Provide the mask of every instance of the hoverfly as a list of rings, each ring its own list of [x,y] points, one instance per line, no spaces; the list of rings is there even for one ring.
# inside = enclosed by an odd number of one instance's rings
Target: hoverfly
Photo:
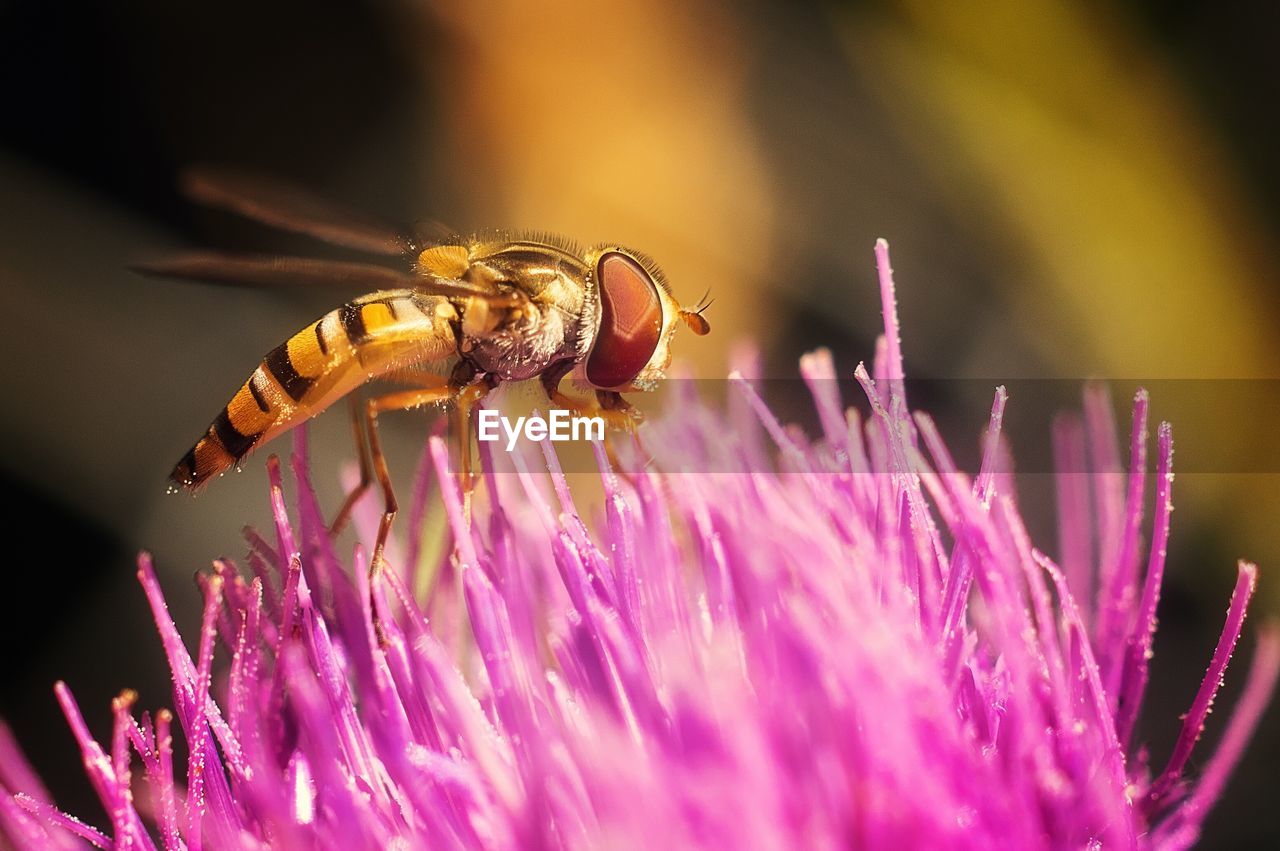
[[[253,450],[316,415],[342,397],[377,378],[398,382],[403,388],[368,399],[353,411],[353,427],[360,456],[361,483],[346,499],[332,527],[340,531],[355,501],[377,477],[385,505],[370,571],[377,575],[397,503],[378,437],[378,414],[442,402],[455,402],[463,445],[463,474],[469,482],[469,412],[472,405],[500,382],[538,379],[554,404],[581,412],[584,406],[559,391],[561,381],[570,376],[593,390],[600,412],[616,427],[633,423],[634,412],[621,393],[653,389],[671,361],[671,338],[678,321],[700,336],[709,332],[704,302],[689,310],[678,305],[660,271],[647,256],[611,243],[580,250],[566,240],[542,234],[411,237],[352,218],[290,187],[235,173],[203,171],[189,174],[184,188],[197,202],[235,212],[263,223],[364,252],[413,260],[409,271],[371,263],[210,253],[194,254],[136,267],[144,273],[238,285],[335,284],[367,292],[329,312],[269,352],[171,472],[172,484],[195,490],[240,462]]]

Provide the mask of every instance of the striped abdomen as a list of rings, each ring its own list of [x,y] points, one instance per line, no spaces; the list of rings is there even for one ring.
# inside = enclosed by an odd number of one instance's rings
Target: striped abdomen
[[[369,380],[406,366],[444,359],[456,353],[456,338],[453,328],[458,314],[448,300],[407,289],[373,293],[333,310],[271,351],[218,415],[203,436],[183,457],[169,476],[174,483],[195,489],[234,465],[256,447],[323,410],[334,401]]]

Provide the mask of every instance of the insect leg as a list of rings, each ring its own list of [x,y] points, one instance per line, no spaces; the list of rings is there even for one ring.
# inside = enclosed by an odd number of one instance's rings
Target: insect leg
[[[604,442],[606,452],[615,469],[621,469],[608,432],[620,430],[629,432],[638,444],[637,427],[643,418],[642,413],[627,402],[619,393],[611,391],[596,391],[596,405],[571,397],[559,391],[559,385],[563,379],[573,368],[573,362],[566,362],[554,366],[542,375],[541,381],[550,401],[553,405],[583,416],[600,416],[605,422],[607,427]]]
[[[355,504],[371,485],[373,476],[369,458],[369,450],[365,434],[361,409],[355,394],[349,396],[349,410],[354,444],[358,455],[360,471],[360,482],[347,494],[341,507],[329,528],[329,536],[336,536],[345,528]]]
[[[611,429],[622,430],[634,433],[643,418],[642,413],[628,402],[618,392],[597,390],[596,395],[599,408],[598,415],[602,416]]]
[[[460,389],[450,384],[441,387],[409,390],[397,392],[367,400],[364,409],[365,428],[372,465],[384,497],[384,511],[370,564],[369,579],[374,626],[380,645],[387,646],[380,616],[372,598],[374,585],[384,566],[383,553],[393,520],[398,510],[398,503],[395,496],[387,463],[378,434],[377,418],[380,413],[393,410],[403,410],[451,399],[457,395]]]
[[[472,449],[471,414],[476,404],[488,394],[496,385],[496,381],[487,376],[468,385],[459,392],[456,398],[455,417],[455,425],[458,436],[460,456],[459,479],[464,501],[464,516],[469,525],[471,500],[475,483],[473,472],[474,466],[474,457]]]
[[[621,430],[628,432],[640,451],[647,455],[648,451],[641,441],[637,429],[639,424],[643,419],[642,413],[624,399],[619,393],[611,391],[595,391],[599,408],[598,415],[603,417],[610,430],[605,433],[604,446],[608,459],[616,472],[624,469],[615,451],[613,443],[610,439],[610,432]],[[623,473],[624,478],[630,478]]]
[[[356,502],[361,498],[373,481],[373,473],[369,460],[369,446],[365,437],[364,418],[360,403],[356,395],[350,395],[348,399],[354,445],[358,455],[360,467],[360,481],[347,495],[329,530],[330,536],[336,536],[344,529]],[[400,377],[404,380],[413,379],[413,383],[421,383],[421,389],[436,391],[448,388],[451,384],[447,380],[438,376],[413,374]]]
[[[581,401],[565,394],[559,390],[559,386],[564,377],[574,368],[574,361],[566,360],[551,367],[539,378],[552,405],[580,415],[589,416],[596,415],[599,411],[598,407],[586,401]]]
[[[637,427],[643,418],[642,413],[631,405],[617,392],[596,390],[596,402],[594,406],[587,402],[572,398],[559,390],[559,385],[563,379],[573,368],[573,362],[565,362],[554,366],[542,375],[541,381],[551,403],[576,414],[601,417],[608,427],[604,440],[605,451],[615,470],[623,470],[609,435],[611,431],[623,430],[631,434],[632,438],[644,453],[648,454],[637,434]]]

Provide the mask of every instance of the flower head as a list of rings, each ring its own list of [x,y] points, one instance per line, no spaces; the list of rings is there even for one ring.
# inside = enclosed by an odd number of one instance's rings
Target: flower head
[[[18,847],[208,848],[484,848],[1185,847],[1195,840],[1272,691],[1280,663],[1280,637],[1264,630],[1247,684],[1218,747],[1194,780],[1184,772],[1243,622],[1256,570],[1242,563],[1225,625],[1168,764],[1154,771],[1133,739],[1147,680],[1172,504],[1172,431],[1158,427],[1153,546],[1143,554],[1147,397],[1137,396],[1126,480],[1061,474],[1062,567],[1032,545],[1017,508],[999,434],[1007,396],[997,389],[980,469],[974,477],[958,471],[929,416],[908,416],[886,245],[877,247],[887,324],[873,371],[856,371],[870,415],[843,408],[830,355],[816,351],[801,362],[823,429],[813,441],[779,423],[742,374],[733,380],[745,403],[727,415],[688,397],[616,462],[596,447],[605,500],[598,517],[583,518],[548,442],[530,452],[486,454],[481,496],[467,509],[439,438],[432,438],[417,483],[407,542],[372,593],[386,627],[385,647],[375,638],[363,548],[345,565],[310,484],[304,436],[298,435],[292,466],[292,517],[280,466],[271,465],[272,535],[250,533],[247,571],[222,560],[201,580],[205,613],[194,654],[181,641],[146,555],[138,567],[174,677],[174,709],[136,715],[132,693],[117,698],[112,742],[93,742],[67,687],[56,690],[111,823],[93,828],[58,811],[0,730],[0,833]],[[1055,436],[1065,470],[1086,450],[1116,452],[1104,397],[1087,395],[1084,425],[1066,419]],[[422,519],[444,506],[449,542],[436,553]],[[172,757],[175,728],[191,752],[184,769]],[[377,518],[366,505],[366,541]]]

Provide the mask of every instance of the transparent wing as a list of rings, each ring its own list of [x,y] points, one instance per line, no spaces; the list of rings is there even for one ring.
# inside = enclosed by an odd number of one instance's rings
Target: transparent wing
[[[325,285],[361,292],[385,289],[411,288],[418,284],[416,276],[374,264],[284,256],[271,256],[206,252],[191,252],[160,260],[133,265],[134,270],[147,275],[245,287],[310,287]]]
[[[337,245],[369,253],[398,256],[411,249],[414,240],[398,230],[311,194],[284,182],[248,172],[224,168],[202,167],[187,170],[181,177],[181,188],[188,197],[205,206],[227,210],[274,227],[308,236]]]
[[[511,307],[522,299],[519,293],[456,279],[410,273],[375,264],[285,256],[273,256],[204,252],[194,252],[170,258],[134,265],[134,270],[147,275],[253,288],[305,287],[310,288],[320,285],[358,292],[399,289],[411,289],[428,294],[448,296],[465,296],[484,300],[492,307]]]

